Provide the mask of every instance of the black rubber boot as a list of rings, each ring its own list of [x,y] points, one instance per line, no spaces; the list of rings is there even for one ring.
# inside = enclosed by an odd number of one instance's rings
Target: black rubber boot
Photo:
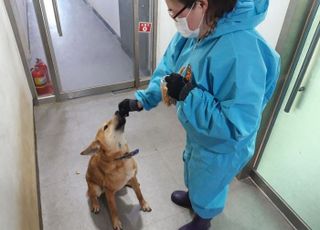
[[[210,223],[211,219],[202,219],[200,216],[196,215],[191,222],[185,225],[178,229],[181,230],[209,230],[211,224]]]
[[[188,192],[182,191],[174,191],[171,195],[171,199],[173,202],[179,206],[186,208],[192,209],[191,203],[189,197]]]

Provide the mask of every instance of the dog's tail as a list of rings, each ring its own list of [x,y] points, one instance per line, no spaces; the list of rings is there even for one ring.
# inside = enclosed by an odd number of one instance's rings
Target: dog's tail
[[[84,150],[79,154],[81,155],[88,155],[96,153],[100,148],[100,142],[96,140],[94,141]]]

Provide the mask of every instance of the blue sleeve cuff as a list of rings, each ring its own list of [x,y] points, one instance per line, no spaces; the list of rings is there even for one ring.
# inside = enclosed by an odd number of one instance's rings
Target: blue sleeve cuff
[[[156,106],[157,105],[153,106],[149,103],[148,103],[145,90],[137,90],[135,94],[135,98],[140,102],[143,107],[144,110],[148,111],[152,109],[152,108]]]

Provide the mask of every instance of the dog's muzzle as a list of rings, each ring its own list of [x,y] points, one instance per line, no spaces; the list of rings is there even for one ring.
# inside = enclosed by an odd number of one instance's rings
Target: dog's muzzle
[[[126,118],[125,117],[120,115],[119,111],[115,111],[117,112],[115,114],[118,121],[116,128],[116,130],[121,130],[123,131],[125,126],[126,120]]]

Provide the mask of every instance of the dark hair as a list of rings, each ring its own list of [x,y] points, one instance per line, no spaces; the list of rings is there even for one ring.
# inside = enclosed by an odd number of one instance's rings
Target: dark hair
[[[206,19],[207,23],[213,22],[217,19],[221,18],[225,13],[232,11],[236,4],[237,0],[208,0],[208,9],[206,15]],[[189,8],[191,8],[194,3],[198,1],[196,0],[178,0],[179,2],[183,4]]]

